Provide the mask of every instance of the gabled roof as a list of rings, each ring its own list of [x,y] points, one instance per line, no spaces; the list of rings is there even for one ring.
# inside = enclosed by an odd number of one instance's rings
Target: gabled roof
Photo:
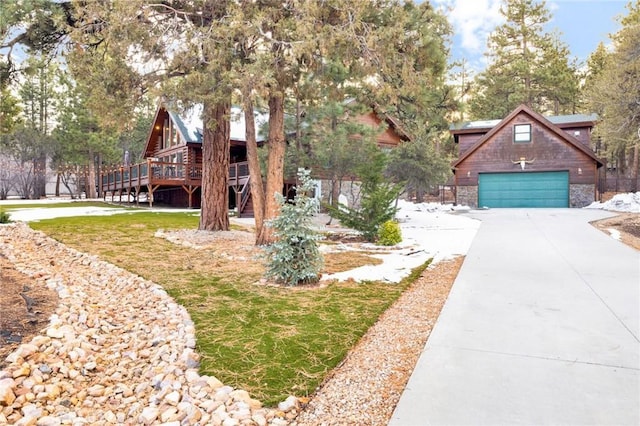
[[[202,143],[203,130],[202,111],[202,105],[198,104],[182,114],[167,109],[171,118],[186,142],[197,143]],[[235,141],[246,142],[246,133],[245,135],[246,123],[244,113],[240,107],[232,106],[230,116],[230,140]],[[269,113],[258,112],[254,112],[255,122],[255,127],[258,132],[256,138],[256,142],[262,142],[267,139],[259,133],[260,128],[268,121]]]
[[[411,135],[405,129],[397,118],[386,113],[382,111],[382,110],[378,105],[374,105],[373,109],[375,114],[386,121],[389,125],[398,135],[402,140],[406,141],[410,141],[413,139]]]
[[[481,146],[499,132],[519,114],[523,112],[527,114],[557,136],[560,139],[571,145],[576,149],[582,152],[594,160],[600,168],[603,164],[602,161],[596,157],[595,153],[589,148],[582,144],[578,139],[564,131],[560,127],[552,122],[547,118],[535,112],[523,104],[512,111],[508,116],[494,124],[489,131],[485,134],[473,145],[457,160],[451,165],[455,168],[466,159],[470,156]],[[565,120],[563,123],[568,124]],[[568,117],[566,116],[558,116],[561,117]]]
[[[588,125],[593,126],[598,119],[598,115],[594,113],[590,114],[580,114],[562,115],[545,117],[554,124],[560,127],[572,127],[578,125]]]
[[[579,114],[548,116],[544,116],[547,120],[561,128],[570,127],[583,127],[581,126],[593,127],[598,118],[597,114],[593,113],[594,114]],[[475,133],[475,131],[487,130],[488,131],[494,127],[503,120],[498,119],[493,120],[481,120],[450,124],[450,130],[452,134],[467,133]]]
[[[475,130],[490,129],[496,126],[501,120],[496,119],[494,120],[484,120],[472,121],[466,122],[454,123],[450,125],[450,130],[452,133],[456,133],[456,131],[463,130]]]
[[[371,106],[373,112],[381,121],[385,121],[392,130],[399,136],[401,140],[406,141],[411,141],[413,138],[411,134],[406,130],[397,118],[387,113],[381,108],[379,104],[375,103]],[[346,105],[359,102],[354,98],[349,98],[344,101],[345,106]]]

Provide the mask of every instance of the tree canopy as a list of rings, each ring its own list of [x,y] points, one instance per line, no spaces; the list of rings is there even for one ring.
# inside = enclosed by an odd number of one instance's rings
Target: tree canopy
[[[504,117],[520,104],[524,104],[541,113],[551,112],[557,114],[575,112],[575,106],[578,90],[578,76],[575,63],[569,57],[569,49],[559,38],[559,34],[546,32],[545,27],[551,16],[545,1],[525,0],[505,0],[500,10],[506,21],[491,33],[488,40],[488,54],[489,64],[485,70],[477,76],[470,106],[470,113],[474,119],[487,119]]]
[[[621,19],[622,28],[612,36],[613,44],[613,51],[608,53],[600,47],[589,57],[589,73],[587,77],[587,95],[589,106],[601,116],[596,130],[598,136],[602,137],[606,144],[608,153],[623,171],[632,175],[637,182],[639,165],[640,111],[640,2],[631,2],[627,7],[629,13]]]

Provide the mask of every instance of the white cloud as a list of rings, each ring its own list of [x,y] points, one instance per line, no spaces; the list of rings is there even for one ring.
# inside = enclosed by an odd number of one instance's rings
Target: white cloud
[[[435,0],[434,4],[442,6],[453,28],[454,33],[461,38],[460,46],[467,52],[477,54],[479,51],[484,52],[488,35],[497,26],[503,23],[504,19],[499,11],[502,2],[499,0]]]

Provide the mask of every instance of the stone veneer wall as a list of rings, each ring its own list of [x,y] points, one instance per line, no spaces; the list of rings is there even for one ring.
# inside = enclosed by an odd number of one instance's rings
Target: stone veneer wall
[[[462,205],[468,206],[472,208],[477,208],[478,196],[478,186],[456,186],[457,204]]]
[[[595,201],[595,184],[570,184],[569,193],[569,203],[570,207],[575,208],[581,208],[587,206]]]

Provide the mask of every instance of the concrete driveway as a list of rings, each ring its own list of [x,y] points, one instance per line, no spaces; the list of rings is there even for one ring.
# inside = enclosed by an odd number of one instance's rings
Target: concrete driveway
[[[640,425],[640,253],[592,227],[588,222],[613,215],[607,212],[578,209],[500,209],[468,213],[482,222],[440,317],[410,379],[390,422],[392,426],[421,425]]]

